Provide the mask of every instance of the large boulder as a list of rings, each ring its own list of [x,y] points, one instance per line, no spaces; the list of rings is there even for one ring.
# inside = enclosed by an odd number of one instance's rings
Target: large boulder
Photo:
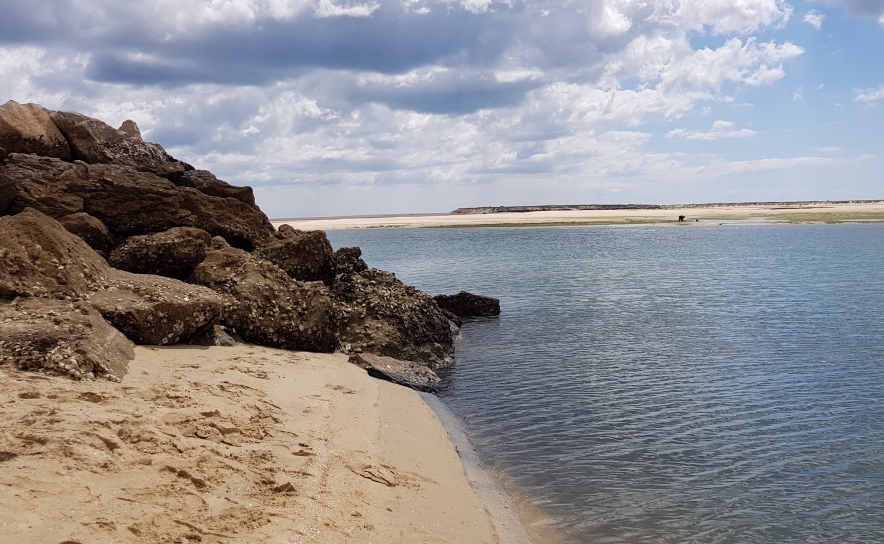
[[[421,391],[430,392],[436,392],[440,381],[439,377],[434,371],[423,365],[408,361],[365,353],[356,353],[350,356],[349,361],[365,369],[370,376]]]
[[[176,227],[159,233],[135,236],[126,239],[112,250],[108,258],[109,264],[118,269],[140,274],[153,274],[183,280],[189,277],[198,264],[204,259],[212,238],[207,231],[191,227]]]
[[[20,298],[13,301],[0,301],[0,364],[11,364],[23,370],[38,370],[50,373],[66,374],[78,379],[83,378],[104,377],[119,381],[126,373],[129,361],[134,358],[133,345],[125,336],[111,326],[93,309],[84,303],[72,304],[56,300],[36,298]]]
[[[217,324],[223,316],[223,298],[210,289],[196,285],[191,285],[172,279],[151,275],[133,274],[121,271],[110,271],[105,287],[91,296],[88,302],[106,319],[136,344],[157,345],[170,345],[186,340],[203,329]]]
[[[306,283],[294,280],[274,264],[234,248],[209,252],[204,260],[194,271],[191,281],[208,287],[226,295],[224,323],[248,341],[259,344],[296,350],[332,352],[337,346],[335,309],[328,290],[319,282]]]
[[[59,221],[65,229],[81,238],[91,247],[97,251],[107,252],[114,245],[114,239],[107,227],[98,219],[84,212],[80,212],[59,218]]]
[[[496,316],[500,314],[500,306],[499,299],[469,293],[464,290],[455,295],[440,295],[433,297],[439,307],[452,313],[459,317],[485,317]]]
[[[70,233],[57,221],[33,209],[28,209],[15,216],[0,217],[0,299],[30,296],[61,298],[70,297],[79,299],[99,289],[105,284],[108,268],[104,260],[80,238]]]
[[[52,120],[69,143],[73,158],[91,164],[108,164],[128,166],[140,171],[153,173],[158,176],[170,179],[180,178],[189,167],[184,163],[173,158],[158,144],[143,141],[139,131],[127,131],[115,129],[103,122],[78,113],[57,111],[50,114]]]
[[[336,273],[341,274],[357,274],[368,270],[368,267],[361,257],[362,253],[360,247],[346,247],[336,250],[335,255]]]
[[[333,285],[335,274],[334,252],[328,239],[323,231],[303,231],[292,229],[282,231],[283,239],[266,244],[255,251],[256,257],[270,261],[278,266],[292,278],[303,281],[322,281],[329,286]]]
[[[82,162],[68,163],[55,159],[13,153],[0,168],[0,194],[11,187],[15,194],[5,210],[0,208],[0,213],[17,213],[27,207],[32,207],[56,219],[84,211],[102,221],[116,238],[120,238],[163,231],[180,226],[201,228],[214,236],[223,236],[231,245],[249,250],[277,239],[276,232],[265,215],[257,209],[232,198],[212,197],[190,187],[178,187],[166,179],[127,167],[101,164],[89,165]]]
[[[333,288],[333,293],[339,312],[339,337],[342,344],[349,344],[353,350],[360,349],[367,352],[420,363],[435,368],[452,364],[453,342],[453,328],[449,321],[429,295],[401,282],[392,273],[371,269],[358,274],[342,274],[338,276]]]
[[[240,187],[231,185],[223,181],[216,178],[211,172],[204,170],[191,170],[186,172],[179,178],[174,181],[178,186],[189,187],[196,189],[205,194],[223,198],[233,198],[253,207],[256,207],[254,195],[252,188],[247,186]]]
[[[0,148],[4,148],[6,153],[30,153],[70,161],[72,156],[68,143],[51,118],[48,110],[36,104],[21,104],[11,100],[0,107]]]

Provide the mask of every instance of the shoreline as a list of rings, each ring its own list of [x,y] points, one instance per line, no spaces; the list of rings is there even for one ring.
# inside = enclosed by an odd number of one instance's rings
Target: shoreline
[[[0,395],[7,421],[0,428],[0,502],[0,524],[8,538],[24,541],[132,541],[169,540],[215,542],[243,539],[247,541],[323,543],[352,542],[530,542],[511,509],[479,491],[497,489],[476,463],[457,455],[472,448],[453,442],[432,399],[400,386],[373,378],[342,355],[294,352],[241,343],[233,347],[139,347],[123,382],[72,380],[0,367],[6,387]]]
[[[781,222],[804,223],[884,222],[884,201],[866,201],[862,202],[838,202],[696,205],[684,205],[672,207],[577,210],[508,211],[488,213],[409,214],[314,218],[270,219],[275,227],[286,224],[300,230],[336,230],[370,228],[449,228],[625,225],[678,225],[678,215],[686,215],[686,222],[736,221],[768,219]]]

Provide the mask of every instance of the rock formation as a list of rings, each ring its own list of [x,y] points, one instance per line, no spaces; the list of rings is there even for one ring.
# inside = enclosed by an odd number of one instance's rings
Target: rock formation
[[[285,229],[280,232],[283,239],[268,243],[259,248],[255,252],[256,257],[270,261],[278,266],[294,279],[305,281],[322,281],[329,286],[333,284],[335,276],[335,254],[328,239],[323,231],[314,231],[306,232],[293,229]]]
[[[116,238],[153,233],[181,226],[201,228],[214,236],[221,236],[232,245],[249,250],[276,239],[275,230],[260,210],[234,199],[209,196],[193,188],[178,187],[166,179],[127,167],[101,164],[89,165],[81,162],[69,163],[57,159],[12,153],[0,171],[0,195],[11,187],[15,195],[0,214],[18,213],[28,206],[57,219],[74,213],[85,212],[99,219]]]
[[[84,212],[80,212],[59,218],[59,221],[65,229],[81,238],[91,247],[97,251],[106,252],[114,245],[114,238],[104,224],[96,218]]]
[[[17,153],[29,153],[66,160],[71,160],[71,151],[67,141],[50,117],[50,112],[38,104],[20,104],[11,100],[0,107],[0,146],[6,154]],[[4,153],[0,153],[0,162],[3,158]]]
[[[358,274],[368,270],[368,266],[361,258],[362,253],[360,247],[339,248],[335,253],[336,271],[339,274]]]
[[[190,187],[198,190],[206,195],[224,198],[233,198],[252,207],[257,207],[255,201],[253,191],[251,187],[237,187],[218,179],[210,172],[203,170],[191,170],[185,172],[182,176],[173,182],[180,187]]]
[[[341,343],[368,352],[421,363],[433,368],[448,366],[453,362],[450,356],[453,352],[452,325],[429,295],[402,283],[392,273],[371,269],[358,274],[340,274],[334,283],[333,293],[340,315],[338,331]]]
[[[140,274],[151,274],[184,280],[188,278],[196,267],[204,260],[212,238],[208,232],[194,227],[176,227],[159,233],[129,237],[114,248],[108,258],[109,264],[118,269]]]
[[[358,353],[350,356],[350,362],[365,369],[371,376],[422,391],[431,392],[437,392],[440,379],[437,374],[425,366],[413,362],[399,360],[394,358],[363,353]]]
[[[330,352],[337,348],[335,309],[327,289],[319,282],[306,283],[294,280],[276,265],[234,248],[211,251],[193,273],[191,281],[225,294],[225,324],[248,341],[264,345],[298,350]]]
[[[469,293],[465,291],[462,291],[455,295],[439,295],[434,298],[439,307],[452,313],[459,317],[481,317],[496,316],[500,314],[500,305],[498,299]]]

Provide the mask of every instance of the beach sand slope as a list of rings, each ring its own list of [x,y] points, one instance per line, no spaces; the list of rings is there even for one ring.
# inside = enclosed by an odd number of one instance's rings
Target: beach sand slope
[[[234,347],[138,347],[124,383],[72,380],[1,367],[3,420],[0,424],[0,542],[92,543],[97,542],[266,542],[483,543],[500,542],[489,514],[471,488],[457,454],[436,416],[414,391],[372,378],[341,355],[320,355],[241,345]]]

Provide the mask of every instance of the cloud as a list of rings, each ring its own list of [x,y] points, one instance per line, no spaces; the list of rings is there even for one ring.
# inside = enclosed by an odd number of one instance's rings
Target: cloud
[[[816,10],[811,10],[805,14],[803,21],[808,24],[809,24],[818,30],[821,29],[822,25],[825,15],[820,12]]]
[[[857,95],[854,100],[856,102],[871,102],[879,100],[884,98],[884,85],[883,85],[877,89],[867,89],[861,91],[857,90]]]
[[[676,129],[672,130],[666,134],[666,138],[674,138],[690,140],[697,140],[710,141],[722,139],[745,138],[754,136],[758,133],[749,129],[745,129],[735,130],[733,122],[720,120],[713,122],[711,129],[705,132],[701,131],[689,131],[682,129]]]

